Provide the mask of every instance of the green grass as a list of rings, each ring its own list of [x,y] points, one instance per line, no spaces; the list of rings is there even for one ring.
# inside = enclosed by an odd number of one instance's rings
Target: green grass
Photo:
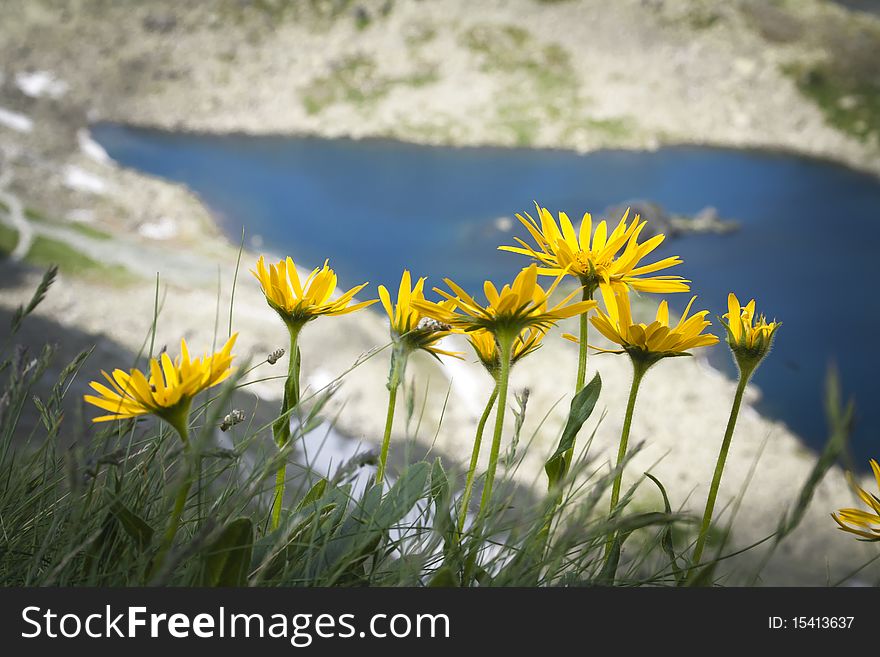
[[[84,223],[69,221],[63,221],[53,218],[34,208],[27,206],[24,210],[24,216],[28,219],[35,222],[57,226],[73,230],[87,237],[101,241],[109,240],[113,238],[111,234]]]
[[[308,114],[317,114],[329,107],[339,103],[351,104],[362,108],[368,107],[389,93],[392,88],[398,85],[402,86],[419,87],[431,84],[437,80],[437,74],[434,67],[425,65],[406,75],[395,77],[382,76],[379,72],[375,60],[369,56],[360,54],[348,57],[337,63],[330,74],[314,79],[302,89],[302,102]]]
[[[0,223],[0,254],[7,255],[13,251],[18,242],[18,234],[16,230]]]
[[[472,27],[460,36],[460,43],[475,55],[481,70],[500,77],[504,85],[496,105],[496,120],[499,126],[511,135],[517,146],[528,146],[534,143],[543,124],[556,122],[581,109],[578,99],[579,82],[567,50],[558,43],[548,43],[520,27],[512,25],[485,24]]]
[[[791,67],[786,70],[795,80],[799,90],[822,110],[828,122],[840,130],[861,140],[866,140],[873,135],[880,137],[880,82],[875,83],[853,79],[835,72],[828,64],[809,67]]]
[[[581,436],[579,455],[557,489],[525,495],[513,486],[498,486],[489,509],[461,534],[455,531],[459,464],[430,460],[411,460],[394,471],[395,479],[387,488],[369,485],[355,494],[351,485],[376,458],[362,452],[330,474],[314,473],[307,462],[292,468],[282,524],[274,530],[267,523],[274,473],[291,452],[279,452],[272,439],[273,418],[263,424],[244,422],[229,430],[230,449],[217,447],[215,429],[237,404],[247,363],[222,386],[194,400],[187,449],[167,426],[150,418],[93,425],[78,420],[67,397],[73,380],[90,380],[97,371],[86,350],[68,362],[59,362],[52,346],[22,361],[14,344],[20,329],[27,330],[28,317],[50,291],[55,271],[49,270],[30,302],[15,314],[9,339],[0,346],[0,396],[6,401],[0,420],[0,508],[5,542],[0,547],[0,586],[134,586],[138,585],[213,586],[663,586],[719,584],[714,568],[723,561],[727,569],[743,555],[725,547],[730,527],[716,528],[707,565],[687,577],[692,524],[658,482],[637,481],[623,496],[614,516],[608,516],[606,496],[614,473],[590,455],[590,435]],[[819,482],[842,450],[851,410],[841,414],[838,402],[828,404],[835,436],[780,523],[773,548],[796,528]],[[309,392],[300,402],[292,443],[297,444],[307,432],[320,425],[345,373],[324,389]],[[501,477],[511,483],[542,426],[530,436],[520,435],[520,423],[503,462]],[[167,553],[161,542],[175,498],[187,489],[181,526]],[[406,406],[407,426],[418,420],[412,440],[417,440],[421,421],[413,404]],[[607,562],[602,556],[609,533],[621,537]],[[258,381],[279,373],[264,362],[255,366]],[[387,357],[387,349],[376,347],[349,370],[374,357]],[[589,415],[571,410],[576,433]],[[34,431],[24,428],[25,415],[38,418]],[[395,450],[408,455],[414,446],[396,443]],[[62,372],[56,377],[46,374],[55,366]]]
[[[43,236],[36,236],[26,257],[27,262],[41,266],[56,264],[63,273],[111,283],[117,285],[124,285],[134,280],[135,276],[127,269],[118,265],[109,265],[95,261],[65,243]]]
[[[427,44],[434,40],[437,34],[436,28],[427,21],[417,22],[408,25],[404,38],[407,45],[411,48],[417,48]]]
[[[536,85],[538,93],[547,93],[575,83],[575,77],[568,50],[556,43],[548,43],[535,37],[526,30],[517,26],[509,25],[487,25],[476,26],[463,33],[460,39],[461,43],[480,58],[480,68],[487,72],[499,72],[509,74],[517,74],[530,79]]]
[[[526,147],[535,143],[541,126],[541,120],[530,103],[519,101],[511,101],[497,105],[496,114],[498,123],[513,136],[515,146]]]
[[[801,94],[821,110],[829,125],[863,142],[880,141],[880,57],[877,52],[880,41],[880,25],[874,19],[851,12],[825,11],[801,11],[802,5],[789,1],[766,2],[762,0],[752,0],[740,6],[749,25],[768,42],[796,46],[790,59],[781,70],[794,81]]]
[[[619,118],[618,117],[605,119],[587,119],[584,124],[592,131],[599,132],[609,137],[617,139],[622,139],[630,135],[634,132],[635,128],[634,122],[628,118]]]

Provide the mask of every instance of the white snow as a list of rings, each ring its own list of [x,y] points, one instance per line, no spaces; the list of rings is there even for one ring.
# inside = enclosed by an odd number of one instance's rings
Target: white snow
[[[73,165],[69,165],[64,168],[64,185],[71,189],[101,195],[107,192],[108,185],[104,179],[77,166]]]
[[[466,363],[458,359],[447,357],[442,357],[443,371],[449,381],[459,403],[463,404],[472,415],[479,416],[485,403],[487,381],[475,373],[473,368]],[[455,335],[444,338],[441,342],[445,343],[444,348],[453,351],[462,352],[466,354],[465,358],[469,358],[473,353],[472,349],[465,339]]]
[[[26,95],[33,98],[37,98],[45,96],[56,99],[61,98],[67,91],[69,86],[65,81],[58,79],[50,71],[35,71],[27,73],[23,72],[16,74],[15,79],[16,84],[21,91]]]
[[[172,238],[178,234],[177,225],[175,221],[169,217],[162,217],[156,221],[143,223],[138,227],[138,233],[142,236],[150,239],[159,240],[166,240]]]
[[[24,133],[28,133],[32,131],[33,127],[33,120],[22,114],[0,107],[0,125]]]
[[[319,367],[311,375],[307,377],[307,385],[315,391],[321,390],[332,383],[337,378],[329,370]]]
[[[81,151],[90,158],[100,163],[109,163],[111,159],[103,147],[91,138],[89,131],[86,129],[80,129],[77,133],[78,144]]]

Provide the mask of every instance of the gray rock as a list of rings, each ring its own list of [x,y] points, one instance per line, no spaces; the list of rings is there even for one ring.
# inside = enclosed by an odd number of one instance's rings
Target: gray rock
[[[614,226],[629,207],[629,218],[639,215],[647,224],[640,234],[640,242],[661,233],[671,238],[686,234],[703,233],[726,234],[739,230],[739,223],[733,220],[726,220],[721,218],[716,208],[708,206],[692,216],[672,214],[655,202],[643,200],[632,200],[607,208],[603,216]]]

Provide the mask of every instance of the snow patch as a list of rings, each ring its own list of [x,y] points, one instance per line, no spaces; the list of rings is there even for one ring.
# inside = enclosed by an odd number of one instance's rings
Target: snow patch
[[[15,75],[15,82],[18,88],[26,95],[33,98],[48,97],[55,99],[61,98],[69,90],[69,85],[64,81],[57,78],[50,71],[36,71],[28,73],[21,72]]]
[[[24,133],[28,133],[32,131],[33,127],[33,120],[22,114],[0,107],[0,125],[4,126],[13,130]]]
[[[96,161],[103,164],[109,163],[111,159],[105,149],[98,143],[92,139],[88,129],[80,129],[77,133],[77,139],[80,150],[87,156]]]
[[[336,378],[333,373],[325,369],[319,367],[306,379],[307,385],[315,391],[321,390],[330,385]]]
[[[106,193],[108,189],[108,185],[103,178],[74,165],[65,166],[63,173],[64,175],[63,184],[70,189],[101,195]]]
[[[462,360],[442,356],[443,372],[449,381],[458,401],[465,406],[469,413],[478,417],[483,408],[481,400],[485,395],[486,381],[474,372],[474,368]],[[441,339],[446,344],[443,348],[468,354],[472,353],[470,345],[461,337],[454,335]]]
[[[169,217],[162,217],[156,221],[143,223],[138,227],[138,234],[152,240],[166,240],[175,237],[178,231],[176,222]]]

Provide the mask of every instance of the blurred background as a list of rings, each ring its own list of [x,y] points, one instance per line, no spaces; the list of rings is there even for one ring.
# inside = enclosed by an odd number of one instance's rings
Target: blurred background
[[[437,285],[445,275],[476,291],[485,277],[502,282],[527,263],[495,248],[525,234],[514,216],[539,204],[578,218],[585,212],[616,222],[628,206],[669,237],[656,256],[681,255],[700,307],[722,315],[730,291],[784,323],[773,355],[758,372],[750,401],[755,416],[741,430],[743,471],[764,440],[774,446],[757,510],[803,472],[827,438],[823,407],[824,376],[833,367],[858,408],[849,466],[862,471],[877,454],[880,408],[874,403],[877,357],[870,344],[880,317],[873,287],[880,274],[876,225],[880,208],[880,0],[620,0],[351,0],[81,1],[8,0],[0,12],[0,311],[6,317],[25,298],[46,263],[59,263],[62,281],[28,341],[55,340],[66,353],[97,343],[92,368],[133,359],[149,327],[160,273],[163,340],[211,338],[230,295],[239,242],[245,244],[237,320],[250,329],[242,348],[268,354],[282,337],[244,274],[256,254],[290,255],[307,270],[330,258],[343,284],[395,285],[404,266]],[[656,438],[659,450],[680,446],[667,457],[683,491],[706,484],[734,371],[723,345],[656,386],[692,395],[687,431],[680,418],[644,419],[643,438]],[[315,382],[328,379],[385,335],[379,314],[364,313],[313,338],[316,358],[304,364]],[[483,403],[479,375],[446,368],[435,376],[455,387],[465,410],[448,421],[439,443],[453,459],[466,452],[468,437],[459,435]],[[373,444],[381,421],[373,395],[354,393],[339,435]],[[545,356],[566,373],[574,353],[554,344]],[[619,412],[611,398],[608,434],[611,443]],[[681,311],[691,295],[672,295],[669,304]],[[277,392],[266,385],[254,395],[274,401]],[[617,369],[625,387],[624,363],[592,364]],[[845,491],[839,471],[829,491]],[[549,392],[547,406],[568,389]],[[845,542],[829,530],[829,546]],[[646,317],[657,300],[643,299]]]

